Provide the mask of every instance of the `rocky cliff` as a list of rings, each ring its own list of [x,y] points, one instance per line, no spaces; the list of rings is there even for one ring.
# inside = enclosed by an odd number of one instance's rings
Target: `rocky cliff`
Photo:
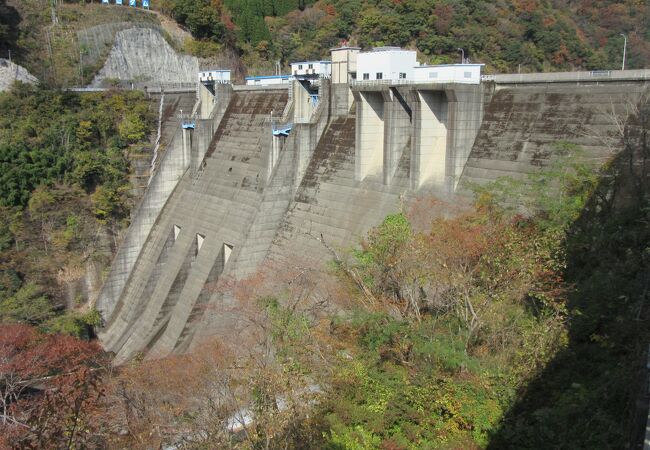
[[[198,58],[177,54],[158,31],[150,28],[134,28],[121,31],[116,34],[115,42],[103,68],[99,72],[90,86],[96,87],[101,86],[105,79],[117,79],[125,81],[136,81],[157,83],[191,82],[195,81],[199,68]]]
[[[0,93],[10,88],[14,81],[21,81],[27,83],[38,83],[38,80],[23,67],[12,62],[6,59],[0,59]]]

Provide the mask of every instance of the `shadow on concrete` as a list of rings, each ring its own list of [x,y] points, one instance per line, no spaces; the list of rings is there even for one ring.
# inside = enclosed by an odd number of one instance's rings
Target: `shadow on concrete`
[[[573,287],[568,299],[568,321],[569,333],[567,345],[535,379],[521,390],[514,405],[506,414],[500,427],[490,440],[489,449],[575,449],[642,448],[648,410],[648,374],[646,367],[650,328],[650,104],[646,103],[627,121],[623,140],[625,148],[606,169],[598,187],[581,216],[571,227],[565,243],[567,255],[566,282]]]

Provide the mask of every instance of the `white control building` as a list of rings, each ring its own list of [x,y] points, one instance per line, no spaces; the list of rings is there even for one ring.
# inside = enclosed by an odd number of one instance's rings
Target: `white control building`
[[[414,81],[421,83],[451,83],[474,84],[480,84],[481,80],[481,71],[484,64],[448,64],[446,65],[422,65],[414,68]]]
[[[291,74],[296,78],[331,78],[332,61],[305,61],[303,62],[297,62],[291,63]]]
[[[414,69],[417,64],[415,51],[408,50],[404,50],[398,47],[376,47],[372,51],[358,53],[357,58],[357,81],[374,81],[387,80],[391,81],[406,80],[413,80],[414,74]]]
[[[262,86],[284,84],[289,84],[291,76],[289,75],[273,75],[269,76],[254,76],[245,78],[246,85],[257,85]]]
[[[213,81],[219,83],[231,83],[231,70],[215,69],[210,69],[208,70],[204,70],[199,72],[199,81],[204,82],[209,82]]]

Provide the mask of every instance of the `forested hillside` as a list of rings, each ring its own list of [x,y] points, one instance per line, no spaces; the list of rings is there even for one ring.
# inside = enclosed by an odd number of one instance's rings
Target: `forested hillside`
[[[278,60],[285,66],[292,61],[327,57],[329,49],[345,41],[366,48],[382,45],[396,45],[418,49],[420,62],[447,63],[460,61],[460,47],[470,61],[485,63],[487,72],[537,71],[617,69],[621,67],[624,33],[628,38],[626,68],[644,68],[650,58],[650,5],[640,1],[582,0],[578,1],[550,0],[487,1],[481,0],[452,1],[448,0],[243,0],[151,0],[152,8],[172,18],[191,32],[195,40],[185,40],[184,50],[210,62],[253,73],[270,73]],[[74,36],[75,32],[98,24],[125,21],[158,24],[161,18],[135,8],[99,5],[99,1],[68,0],[57,2],[58,25],[52,26],[49,2],[38,0],[0,0],[0,57],[12,49],[15,59],[41,79],[56,84],[78,84],[90,77],[98,67],[83,60],[85,49]]]
[[[628,36],[627,68],[645,68],[650,56],[650,6],[647,2],[599,0],[563,1],[537,0],[497,1],[469,0],[459,1],[437,0],[321,0],[316,2],[305,0],[159,0],[155,5],[189,28],[195,37],[235,46],[240,50],[251,69],[268,67],[265,62],[304,60],[325,57],[329,49],[344,40],[365,48],[382,45],[396,45],[418,49],[422,62],[445,63],[460,61],[459,47],[471,61],[485,63],[490,71],[545,71],[579,69],[612,69],[621,67],[624,34]]]
[[[87,277],[93,280],[110,261],[119,233],[127,224],[132,201],[131,196],[129,156],[145,150],[152,121],[148,102],[140,92],[78,94],[45,90],[18,84],[11,92],[0,94],[0,322],[22,322],[79,335],[87,333],[83,321],[96,322],[97,316],[82,318],[73,311],[88,300],[83,288]]]

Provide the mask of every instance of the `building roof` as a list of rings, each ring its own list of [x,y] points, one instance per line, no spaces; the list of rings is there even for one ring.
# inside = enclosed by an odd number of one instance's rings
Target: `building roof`
[[[199,72],[230,72],[233,70],[229,69],[200,69]]]
[[[486,65],[485,64],[477,63],[467,63],[463,64],[437,64],[433,65],[423,64],[413,67],[417,68],[421,67],[422,68],[446,67],[452,67],[456,66],[461,67],[482,66]]]
[[[257,76],[245,77],[245,80],[255,80],[270,79],[285,78],[289,78],[292,76],[287,74],[288,75],[273,75],[261,76]]]
[[[292,65],[297,64],[321,63],[319,64],[331,64],[331,61],[329,60],[322,60],[318,61],[314,60],[315,61],[305,61],[293,62],[289,63]]]
[[[349,46],[341,46],[343,47],[331,48],[330,51],[351,50],[361,50],[361,47]]]
[[[372,48],[372,52],[392,51],[413,51],[415,50],[402,49],[401,47],[391,46],[382,46],[380,47],[376,47]]]

